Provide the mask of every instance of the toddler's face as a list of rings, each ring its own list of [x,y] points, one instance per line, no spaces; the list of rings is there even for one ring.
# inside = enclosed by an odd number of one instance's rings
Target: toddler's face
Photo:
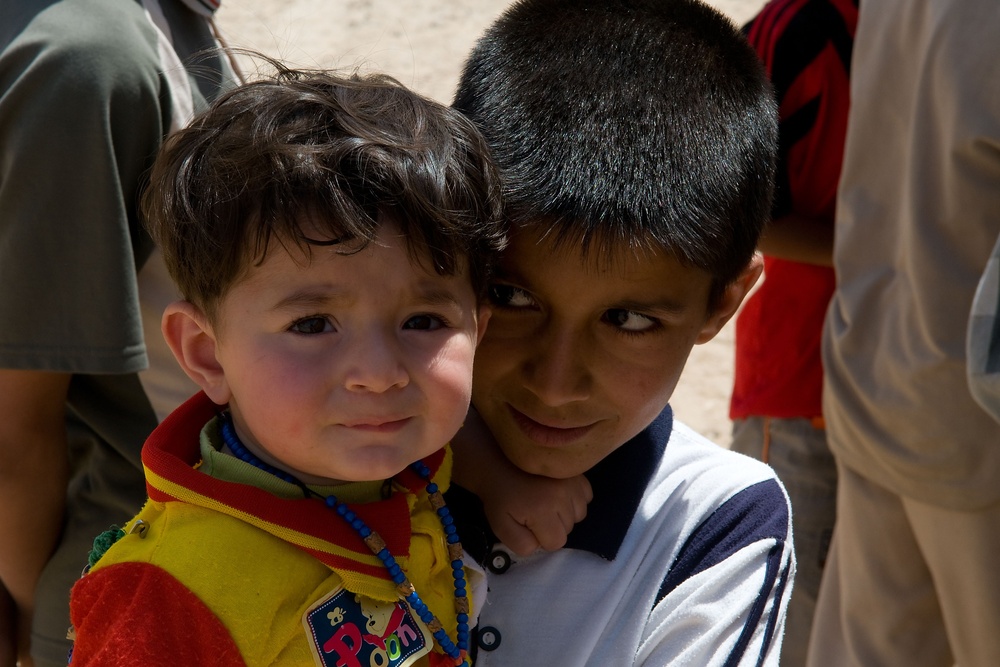
[[[223,370],[236,431],[245,445],[261,458],[313,484],[386,479],[445,445],[462,424],[470,401],[473,353],[486,324],[486,313],[480,313],[467,273],[444,277],[411,261],[406,245],[394,224],[385,223],[374,242],[356,254],[342,254],[343,246],[313,247],[310,259],[292,244],[273,244],[265,260],[229,291],[217,308],[216,356]]]

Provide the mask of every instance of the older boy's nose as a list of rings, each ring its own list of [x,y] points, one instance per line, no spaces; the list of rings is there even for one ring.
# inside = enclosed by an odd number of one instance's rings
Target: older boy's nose
[[[585,362],[586,354],[586,344],[581,336],[571,331],[550,330],[530,343],[531,352],[523,363],[524,385],[544,404],[553,407],[587,399],[589,395],[590,385],[590,376]]]
[[[346,357],[347,367],[344,382],[347,390],[363,392],[383,392],[393,388],[401,388],[409,383],[409,374],[396,345],[384,336],[376,333],[358,337],[358,345],[353,346]]]

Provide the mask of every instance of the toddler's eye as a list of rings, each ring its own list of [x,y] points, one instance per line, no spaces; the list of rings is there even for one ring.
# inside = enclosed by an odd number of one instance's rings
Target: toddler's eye
[[[499,307],[518,308],[524,308],[534,306],[534,299],[525,291],[521,289],[510,285],[502,284],[494,284],[489,286],[488,291],[488,296],[491,303]]]
[[[446,326],[446,323],[438,316],[427,314],[421,314],[409,318],[403,325],[403,329],[420,330],[437,330]]]
[[[289,331],[301,334],[317,334],[335,330],[328,318],[320,316],[312,316],[297,320],[289,327]]]
[[[658,324],[656,320],[636,312],[623,309],[611,309],[605,312],[604,319],[610,324],[621,330],[632,333],[641,333],[654,329]]]

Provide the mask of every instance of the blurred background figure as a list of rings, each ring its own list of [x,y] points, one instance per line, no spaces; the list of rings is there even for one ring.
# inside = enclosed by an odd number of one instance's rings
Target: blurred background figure
[[[784,483],[791,499],[795,547],[798,567],[782,648],[782,665],[803,666],[814,610],[835,518],[837,467],[827,444],[822,412],[822,383],[821,342],[824,318],[835,286],[832,258],[836,191],[841,167],[849,106],[849,76],[852,45],[858,13],[856,0],[771,0],[744,30],[763,61],[774,85],[779,107],[779,146],[776,194],[771,220],[758,247],[764,254],[764,278],[758,289],[747,300],[736,322],[734,384],[729,413],[733,422],[732,449],[770,463]]]
[[[217,0],[5,0],[0,5],[0,535],[1,664],[44,665],[66,665],[69,589],[80,573],[95,535],[139,510],[145,495],[139,448],[161,415],[195,390],[183,377],[158,333],[163,305],[176,297],[152,243],[140,227],[136,207],[143,176],[166,133],[181,126],[235,75],[218,53],[193,57],[218,45],[210,22]]]
[[[837,207],[834,261],[838,281],[824,331],[824,407],[829,443],[838,463],[837,523],[819,597],[809,654],[810,666],[1000,666],[1000,570],[995,563],[1000,544],[1000,424],[973,400],[966,374],[966,337],[972,299],[1000,229],[1000,18],[993,0],[865,0],[861,5],[851,78],[851,109]]]

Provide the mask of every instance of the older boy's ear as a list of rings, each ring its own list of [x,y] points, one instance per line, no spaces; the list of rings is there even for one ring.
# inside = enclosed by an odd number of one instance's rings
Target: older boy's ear
[[[178,301],[167,306],[161,321],[161,330],[168,345],[184,372],[197,384],[201,387],[212,401],[219,405],[224,405],[229,402],[231,396],[223,367],[219,362],[216,354],[217,342],[216,336],[204,313],[193,304],[187,301]]]
[[[696,340],[695,344],[703,344],[713,339],[727,322],[733,317],[746,297],[760,278],[763,270],[763,259],[760,253],[755,253],[750,262],[737,279],[727,286],[719,302],[713,312],[711,312]]]

